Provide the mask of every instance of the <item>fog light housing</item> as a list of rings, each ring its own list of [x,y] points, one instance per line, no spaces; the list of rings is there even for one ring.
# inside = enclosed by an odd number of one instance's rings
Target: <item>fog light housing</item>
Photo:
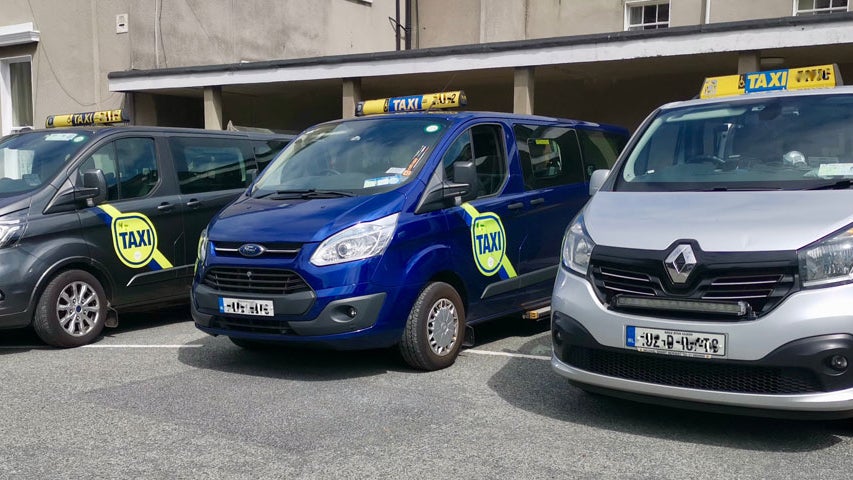
[[[352,306],[351,306],[347,309],[346,313],[350,318],[354,318],[357,316],[358,312],[356,308]]]
[[[847,369],[848,365],[848,360],[845,356],[841,355],[834,355],[828,358],[828,363],[831,368],[837,371],[843,371]]]

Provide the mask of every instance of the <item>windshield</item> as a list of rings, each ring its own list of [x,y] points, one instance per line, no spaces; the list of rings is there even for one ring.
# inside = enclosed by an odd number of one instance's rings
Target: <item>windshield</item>
[[[16,134],[0,139],[0,197],[12,195],[33,190],[52,179],[58,172],[86,143],[90,136],[87,132],[40,132]]]
[[[369,195],[393,189],[410,180],[423,165],[449,122],[441,118],[409,118],[398,116],[369,119],[334,122],[320,125],[308,131],[290,143],[263,173],[252,194],[256,197],[260,196],[336,192],[349,195]]]
[[[853,175],[853,95],[819,95],[761,98],[692,106],[663,111],[652,121],[634,146],[617,178],[615,190],[642,191],[715,190],[788,190],[818,188],[848,188]]]

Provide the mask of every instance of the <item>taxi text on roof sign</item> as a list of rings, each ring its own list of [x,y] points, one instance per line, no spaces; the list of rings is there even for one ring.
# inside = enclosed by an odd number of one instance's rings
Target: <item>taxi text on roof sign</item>
[[[449,92],[444,92],[421,95],[385,98],[359,102],[356,106],[356,115],[358,116],[387,113],[418,111],[427,111],[433,109],[453,108],[467,105],[467,99],[463,91],[451,91]]]
[[[818,88],[830,88],[843,84],[838,68],[836,64],[825,65],[767,71],[754,72],[742,74],[706,78],[699,96],[704,99],[740,95],[750,93],[779,90],[798,90]]]
[[[46,128],[111,124],[123,122],[128,122],[129,120],[122,109],[88,112],[47,116],[45,123]]]

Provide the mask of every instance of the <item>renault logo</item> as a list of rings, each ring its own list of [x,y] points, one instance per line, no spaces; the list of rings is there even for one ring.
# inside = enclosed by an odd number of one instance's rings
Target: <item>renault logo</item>
[[[262,245],[254,244],[245,244],[240,246],[238,250],[241,255],[248,257],[256,257],[264,253],[266,250]]]
[[[683,244],[677,246],[664,261],[665,268],[672,282],[676,284],[684,284],[697,264],[695,256],[691,246],[688,244]]]

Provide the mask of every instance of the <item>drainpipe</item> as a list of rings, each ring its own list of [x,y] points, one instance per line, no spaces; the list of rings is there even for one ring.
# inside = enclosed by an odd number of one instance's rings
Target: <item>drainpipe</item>
[[[400,0],[396,0],[396,9],[394,25],[395,29],[396,49],[398,52],[401,48],[401,44],[400,23],[401,7]]]
[[[412,0],[405,0],[405,18],[404,22],[405,40],[405,49],[409,51],[412,47]]]

